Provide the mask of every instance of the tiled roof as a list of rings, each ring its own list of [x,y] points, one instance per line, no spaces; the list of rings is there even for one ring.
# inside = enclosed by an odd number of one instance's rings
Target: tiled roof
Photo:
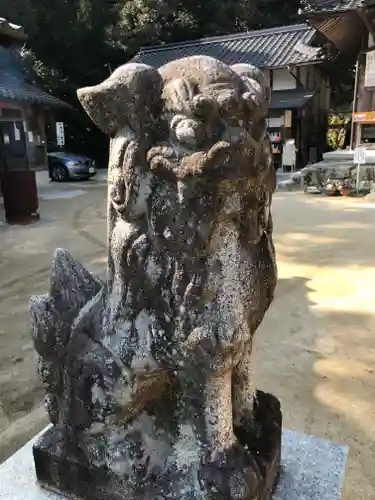
[[[36,87],[25,82],[22,82],[13,78],[3,78],[0,72],[0,99],[10,101],[26,102],[44,105],[50,107],[68,107],[68,104],[47,93],[40,90]]]
[[[308,0],[306,3],[305,12],[341,12],[355,10],[366,5],[366,0]]]
[[[173,60],[184,57],[196,55],[205,55],[217,58],[228,64],[243,63],[250,63],[260,68],[274,68],[322,61],[319,48],[310,47],[308,52],[297,50],[298,46],[310,44],[317,33],[315,29],[306,24],[293,25],[243,33],[207,38],[182,43],[168,44],[144,48],[131,60],[135,62],[139,62],[151,65],[157,68]]]
[[[11,100],[41,104],[51,107],[66,107],[68,105],[62,101],[30,84],[26,80],[23,71],[22,65],[17,55],[12,49],[0,46],[0,99],[9,101]]]

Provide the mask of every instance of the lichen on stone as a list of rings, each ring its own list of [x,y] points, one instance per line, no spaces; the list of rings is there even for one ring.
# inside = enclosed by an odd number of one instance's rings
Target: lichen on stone
[[[95,500],[121,498],[200,499],[267,500],[278,475],[281,415],[277,401],[254,391],[251,378],[251,352],[253,336],[272,301],[277,278],[270,207],[276,183],[265,121],[271,92],[261,71],[248,65],[229,66],[213,58],[198,56],[174,61],[158,70],[146,65],[131,63],[118,68],[104,83],[77,91],[79,100],[90,117],[111,139],[108,181],[108,277],[103,284],[63,251],[56,252],[49,295],[30,299],[34,345],[40,356],[39,373],[46,389],[48,408],[58,441],[53,459],[66,465],[80,464],[91,478],[86,497]],[[86,494],[80,479],[64,478],[64,467],[46,472],[50,486],[73,493]]]

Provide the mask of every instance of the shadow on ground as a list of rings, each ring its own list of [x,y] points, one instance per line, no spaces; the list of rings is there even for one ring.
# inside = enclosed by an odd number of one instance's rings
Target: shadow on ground
[[[349,447],[349,457],[344,486],[343,500],[369,500],[374,498],[375,484],[373,469],[375,458],[375,380],[374,376],[375,354],[373,335],[374,327],[374,315],[364,313],[344,312],[321,308],[312,298],[318,291],[313,288],[309,279],[301,277],[279,280],[276,299],[256,336],[254,358],[254,378],[257,387],[272,392],[281,399],[285,427],[321,437]]]

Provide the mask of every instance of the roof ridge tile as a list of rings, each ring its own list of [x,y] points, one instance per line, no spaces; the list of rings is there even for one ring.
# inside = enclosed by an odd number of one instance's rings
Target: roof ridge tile
[[[297,50],[299,44],[310,45],[318,31],[306,23],[286,26],[281,26],[268,29],[189,41],[185,42],[160,45],[141,49],[131,61],[144,63],[159,67],[168,62],[180,58],[197,55],[205,55],[217,58],[228,64],[243,63],[250,63],[262,68],[272,68],[311,63],[319,63],[325,58],[316,51],[312,51],[308,54]]]

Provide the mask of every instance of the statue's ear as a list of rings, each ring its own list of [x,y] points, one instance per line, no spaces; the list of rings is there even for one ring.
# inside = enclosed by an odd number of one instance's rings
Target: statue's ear
[[[134,63],[129,63],[120,67],[107,79],[98,85],[91,87],[82,88],[77,91],[78,98],[83,107],[94,123],[105,133],[112,136],[128,125],[136,132],[144,128],[143,123],[147,121],[147,115],[159,109],[163,84],[160,74],[152,66]]]
[[[248,64],[237,64],[232,66],[231,65],[231,69],[241,76],[244,81],[248,80],[252,80],[258,83],[261,88],[261,91],[267,103],[269,103],[271,94],[271,89],[266,77],[262,71],[258,68],[252,65]]]
[[[121,89],[117,89],[114,81],[113,83],[109,79],[96,86],[82,88],[77,91],[78,98],[85,111],[94,123],[105,133],[110,136],[113,136],[121,127],[119,120],[121,120],[121,116],[118,109],[118,100],[121,99]]]

